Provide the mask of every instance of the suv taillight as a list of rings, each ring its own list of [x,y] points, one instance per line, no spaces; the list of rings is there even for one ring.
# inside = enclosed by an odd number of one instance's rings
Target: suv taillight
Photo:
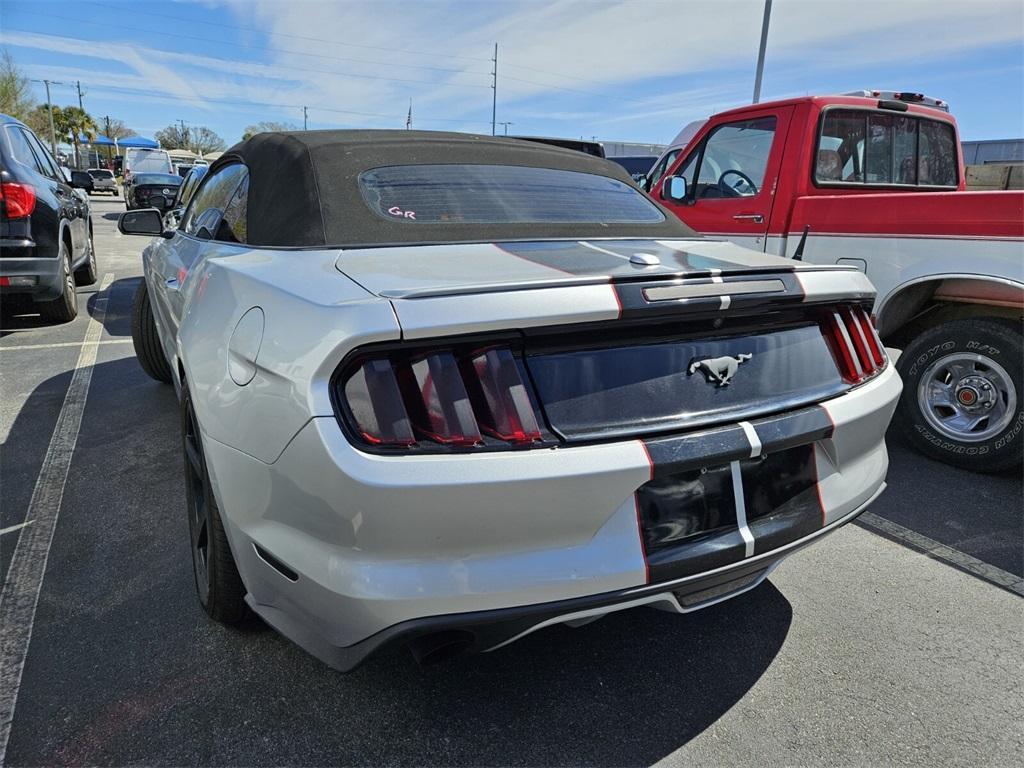
[[[18,219],[30,216],[34,210],[36,202],[36,191],[31,185],[9,182],[5,182],[0,185],[0,199],[3,203],[6,215],[10,219]]]
[[[828,312],[822,320],[822,330],[834,355],[841,374],[844,380],[850,383],[860,383],[879,373],[887,365],[883,346],[867,313],[863,308],[856,306],[843,306]]]
[[[542,439],[541,421],[517,356],[508,347],[489,347],[484,349],[423,351],[385,354],[359,358],[336,379],[335,391],[343,418],[358,441],[368,446],[397,449],[436,450],[490,446],[529,446]]]

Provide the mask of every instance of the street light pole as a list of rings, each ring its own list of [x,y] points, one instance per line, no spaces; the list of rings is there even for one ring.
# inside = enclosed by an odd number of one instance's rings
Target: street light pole
[[[759,51],[757,63],[753,96],[753,103],[758,103],[760,99],[763,72],[766,50],[766,46],[771,12],[772,0],[765,0],[765,3],[761,34]]]
[[[308,130],[308,113],[307,106],[303,106],[303,121],[304,119],[303,128],[304,131]]]
[[[493,63],[494,67],[492,74],[493,79],[492,82],[492,136],[496,135],[496,100],[497,84],[498,58],[498,44],[495,42]]]

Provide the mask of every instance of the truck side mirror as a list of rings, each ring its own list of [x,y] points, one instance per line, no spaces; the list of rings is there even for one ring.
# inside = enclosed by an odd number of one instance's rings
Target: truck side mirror
[[[666,201],[677,204],[683,204],[687,198],[687,183],[685,178],[680,176],[670,176],[664,179],[661,191],[661,198]]]

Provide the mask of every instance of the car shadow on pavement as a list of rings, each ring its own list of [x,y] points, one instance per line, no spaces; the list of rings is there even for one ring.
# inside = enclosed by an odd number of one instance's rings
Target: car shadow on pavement
[[[210,622],[197,603],[189,554],[177,402],[172,388],[149,380],[131,355],[96,365],[50,554],[7,753],[8,765],[153,764],[268,765],[272,764],[641,765],[661,759],[707,729],[755,685],[780,651],[793,620],[790,603],[770,582],[734,599],[691,614],[676,615],[643,608],[616,613],[580,628],[548,627],[493,653],[461,656],[421,669],[403,646],[385,649],[348,675],[334,672],[259,622],[234,630]],[[40,385],[18,412],[6,446],[36,468],[42,462],[54,421],[42,422],[36,399],[48,391]],[[31,494],[34,473],[25,470],[8,498],[24,509]]]
[[[96,317],[96,301],[100,291],[100,279],[92,285],[75,288],[78,297],[79,315],[75,320],[68,323],[56,324],[40,316],[38,306],[29,298],[22,296],[6,296],[0,304],[0,338],[24,331],[46,328],[71,327],[89,317]],[[108,292],[108,300],[103,322],[106,332],[112,336],[131,336],[130,324],[131,302],[137,284],[142,277],[117,280],[112,283]],[[123,300],[115,301],[115,291],[128,293],[127,305]],[[73,339],[69,338],[61,341],[81,341],[81,334]]]

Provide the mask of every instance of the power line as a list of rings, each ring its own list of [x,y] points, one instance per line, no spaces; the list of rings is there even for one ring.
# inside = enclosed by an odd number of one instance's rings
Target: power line
[[[504,79],[522,83],[529,84],[551,89],[615,100],[620,101],[636,103],[642,103],[642,100],[594,92],[560,86],[504,75]]]
[[[343,42],[336,39],[328,39],[275,32],[270,33],[260,28],[178,17],[145,10],[145,14],[191,24],[196,23],[238,30],[243,30],[281,37],[285,37],[307,41],[324,43],[329,45],[386,51],[391,54],[402,53],[435,57],[486,62],[491,60],[486,58],[435,52],[427,52],[389,47],[350,43]],[[101,6],[120,11],[124,10],[123,6],[118,6],[113,4],[94,2],[93,6]],[[374,62],[391,66],[407,66],[381,62]],[[138,11],[134,6],[131,11],[133,15],[137,15]]]
[[[267,107],[279,109],[292,109],[296,110],[309,109],[335,114],[339,114],[378,118],[390,120],[402,120],[402,116],[379,113],[373,113],[324,107],[316,105],[303,105],[241,100],[205,98],[201,100],[211,103],[247,107]],[[90,87],[95,90],[145,95],[155,99],[171,101],[179,105],[182,101],[181,97],[123,86],[94,85]],[[416,118],[428,122],[446,122],[468,124],[481,124],[489,121],[479,120],[448,118]]]

